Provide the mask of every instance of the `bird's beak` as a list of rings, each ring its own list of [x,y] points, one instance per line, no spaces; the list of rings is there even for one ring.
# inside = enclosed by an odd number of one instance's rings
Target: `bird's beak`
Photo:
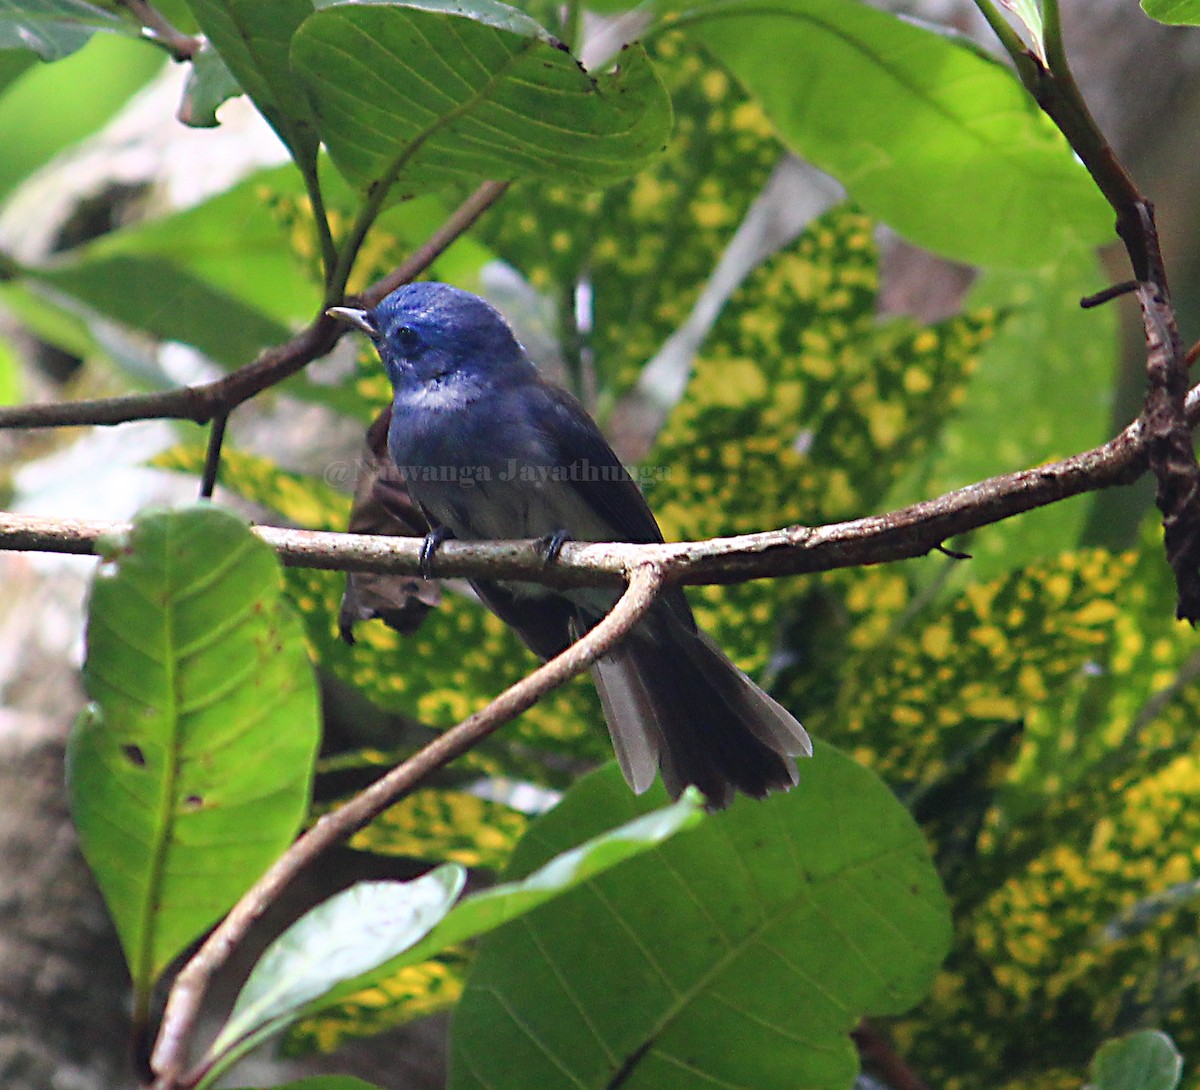
[[[373,339],[378,336],[378,330],[374,324],[368,311],[349,307],[336,306],[329,308],[325,311],[326,315],[355,327]]]

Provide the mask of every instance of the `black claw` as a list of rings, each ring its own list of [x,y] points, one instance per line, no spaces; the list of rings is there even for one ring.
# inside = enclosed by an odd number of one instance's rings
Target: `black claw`
[[[422,577],[428,580],[433,579],[432,566],[434,556],[438,548],[444,541],[453,538],[453,532],[445,526],[438,526],[431,530],[423,539],[419,555],[419,571]]]
[[[562,529],[538,539],[535,547],[543,559],[544,565],[549,566],[556,562],[564,545],[572,539],[572,535],[566,529]]]

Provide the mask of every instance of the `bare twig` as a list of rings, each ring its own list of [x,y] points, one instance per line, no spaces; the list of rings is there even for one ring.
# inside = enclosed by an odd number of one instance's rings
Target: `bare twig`
[[[684,584],[729,583],[888,562],[926,555],[948,539],[1075,495],[1130,483],[1148,470],[1150,433],[1140,418],[1104,445],[1043,466],[998,476],[893,512],[817,527],[797,526],[705,541],[652,545],[568,542],[551,567],[530,542],[487,543],[448,541],[439,547],[433,567],[438,577],[505,578],[562,586],[618,582],[626,571],[648,561],[662,566],[670,581]],[[311,531],[260,526],[255,530],[289,566],[417,575],[421,539]],[[0,551],[36,551],[94,554],[99,537],[128,530],[128,524],[64,520],[0,513]],[[1188,393],[1185,418],[1192,425],[1200,421],[1199,385]]]
[[[324,305],[311,324],[286,343],[266,350],[254,362],[213,382],[156,393],[72,402],[0,407],[0,428],[111,425],[145,419],[180,419],[202,424],[229,412],[259,392],[277,384],[330,351],[347,328],[324,315]],[[372,306],[394,288],[416,277],[504,193],[505,183],[485,182],[459,207],[422,247],[360,297],[359,302]]]
[[[468,750],[493,731],[537,702],[541,697],[584,670],[617,644],[651,606],[666,581],[663,569],[651,561],[632,570],[626,590],[608,615],[586,635],[493,700],[488,706],[455,726],[336,810],[323,816],[280,858],[226,916],[176,978],[169,995],[152,1061],[161,1088],[190,1085],[189,1077],[181,1076],[199,1005],[213,975],[243,939],[248,930],[290,882],[320,854],[367,824],[425,777]]]
[[[504,194],[510,183],[506,181],[486,181],[479,186],[455,211],[427,242],[415,251],[394,270],[373,285],[359,297],[358,303],[370,309],[398,287],[409,282],[432,264],[456,239],[469,230],[482,214]]]
[[[146,0],[120,0],[121,4],[138,20],[146,33],[147,38],[164,49],[177,61],[190,60],[200,49],[203,43],[201,39],[184,33],[177,28],[160,12]]]
[[[211,498],[215,489],[219,472],[221,454],[229,413],[221,413],[214,418],[212,422],[199,494],[201,498]]]

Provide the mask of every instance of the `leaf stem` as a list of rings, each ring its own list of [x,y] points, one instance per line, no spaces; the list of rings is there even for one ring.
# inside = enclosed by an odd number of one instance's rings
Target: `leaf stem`
[[[177,62],[191,60],[203,44],[200,38],[188,35],[179,30],[160,12],[146,0],[119,0],[120,4],[136,18],[146,33],[147,40],[162,48]]]

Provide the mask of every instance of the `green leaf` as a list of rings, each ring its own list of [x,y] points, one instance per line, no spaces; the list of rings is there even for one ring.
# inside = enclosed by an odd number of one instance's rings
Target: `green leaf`
[[[268,4],[258,0],[187,0],[204,35],[212,42],[229,71],[284,142],[303,173],[314,170],[319,142],[306,95],[289,68],[288,51],[293,34],[313,9],[312,0],[273,0]]]
[[[936,495],[1003,473],[1031,467],[1089,449],[1105,441],[1111,430],[1111,379],[1118,362],[1117,311],[1113,308],[1081,309],[1077,301],[1105,277],[1094,251],[1073,247],[1044,268],[1025,271],[988,270],[973,287],[967,303],[972,308],[991,307],[1005,316],[994,336],[982,349],[979,363],[957,412],[948,420],[929,469],[915,490],[895,498],[897,504]],[[957,544],[972,555],[971,576],[983,581],[1078,546],[1093,498],[1080,497],[980,531]]]
[[[670,101],[641,47],[631,46],[621,54],[619,69],[600,75],[588,74],[546,31],[520,12],[491,0],[414,2],[339,4],[318,11],[298,30],[292,48],[293,64],[310,91],[323,140],[338,168],[360,189],[400,179],[396,195],[486,178],[549,177],[568,185],[595,189],[632,174],[659,152],[670,130]]]
[[[446,864],[410,883],[385,883],[353,897],[360,884],[309,913],[268,948],[239,995],[229,1022],[212,1047],[213,1056],[237,1047],[238,1052],[300,1017],[326,1008],[406,966],[419,964],[441,951],[492,930],[658,844],[702,819],[699,794],[690,789],[680,801],[604,832],[554,858],[522,881],[497,886],[468,898],[447,912],[466,875],[457,864]],[[370,922],[346,926],[360,911],[361,901]],[[397,912],[405,922],[403,929],[393,934]]]
[[[0,98],[0,185],[0,198],[68,146],[99,129],[166,63],[162,52],[140,41],[133,41],[110,34],[99,34],[82,50],[54,64],[40,65],[24,73]]]
[[[85,45],[97,30],[130,34],[136,33],[131,26],[116,16],[81,0],[0,0],[0,50],[19,49],[31,51],[44,61],[59,60]]]
[[[949,945],[948,909],[919,829],[880,780],[831,747],[820,745],[793,792],[761,801],[739,798],[730,809],[521,921],[494,934],[482,945],[454,1020],[450,1084],[456,1090],[540,1086],[645,1088],[682,1085],[845,1088],[859,1069],[849,1033],[864,1014],[898,1014],[923,997]],[[579,784],[560,806],[537,822],[519,847],[511,869],[518,874],[619,813],[635,813],[660,801],[657,787],[642,798],[632,796],[612,765]]]
[[[1157,1030],[1145,1030],[1119,1039],[1108,1041],[1099,1049],[1091,1065],[1088,1090],[1175,1090],[1181,1078],[1183,1063],[1182,1057],[1169,1036]]]
[[[591,392],[585,372],[594,359],[597,415],[601,419],[616,397],[633,384],[644,366],[687,317],[743,218],[785,152],[762,112],[727,74],[712,65],[679,34],[666,34],[649,43],[648,53],[672,98],[676,122],[665,152],[629,181],[600,191],[583,192],[552,181],[520,183],[480,221],[479,229],[498,255],[515,267],[556,308],[557,334],[569,387],[586,399]],[[576,309],[580,283],[589,284],[593,302],[591,320],[581,329]]]
[[[181,122],[191,127],[204,128],[216,127],[219,123],[216,114],[218,107],[230,99],[242,94],[241,86],[220,55],[206,39],[200,50],[192,57],[190,70],[177,116]]]
[[[1175,25],[1200,25],[1200,0],[1142,0],[1141,5],[1146,14],[1160,22]]]
[[[211,1047],[210,1057],[221,1057],[241,1042],[257,1039],[292,1020],[311,1003],[349,979],[360,977],[414,945],[445,917],[462,890],[467,874],[459,865],[445,864],[410,882],[361,882],[338,894],[304,915],[270,946],[254,968],[238,996],[230,1017]]]
[[[240,298],[222,291],[174,263],[162,258],[115,255],[108,257],[85,258],[37,272],[38,278],[77,298],[99,313],[157,337],[191,344],[212,359],[231,368],[251,361],[264,347],[287,341],[291,330]]]
[[[14,405],[22,400],[21,387],[22,387],[20,361],[11,344],[6,338],[0,338],[0,405]]]
[[[688,12],[677,21],[758,98],[784,140],[800,155],[837,177],[857,203],[919,245],[960,261],[1018,267],[1042,266],[1067,245],[1098,244],[1112,238],[1112,212],[1066,142],[1006,68],[945,37],[864,4],[832,0],[780,0],[767,9],[730,0],[719,0]]]
[[[179,510],[143,512],[126,540],[110,542],[92,588],[84,679],[94,704],[75,727],[69,749],[69,787],[81,844],[116,922],[139,1000],[143,1003],[154,980],[185,945],[220,916],[286,846],[304,819],[320,726],[316,687],[298,622],[283,598],[280,567],[272,551],[251,533],[243,520],[209,504]]]

